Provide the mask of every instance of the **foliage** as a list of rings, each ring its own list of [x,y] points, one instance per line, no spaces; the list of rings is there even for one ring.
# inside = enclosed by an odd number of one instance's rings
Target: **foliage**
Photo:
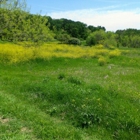
[[[96,31],[90,34],[89,35],[86,40],[87,45],[92,46],[92,45],[101,44],[105,46],[103,47],[110,48],[117,47],[117,38],[116,40],[117,36],[115,33],[111,32],[106,32],[103,30],[99,30],[97,31]]]
[[[96,44],[96,40],[94,35],[90,34],[87,38],[86,40],[86,44],[90,46],[95,45]]]
[[[118,56],[122,55],[121,54],[121,52],[117,49],[114,50],[109,52],[109,57],[112,58]]]
[[[140,46],[140,36],[139,38],[140,34],[140,30],[134,29],[127,29],[125,30],[118,30],[116,31],[117,37],[117,39],[119,43],[119,45],[124,47],[139,48]]]
[[[7,43],[3,44],[0,44],[0,62],[5,63],[17,63],[41,58],[42,59],[47,59],[47,60],[54,57],[75,58],[98,58],[101,56],[110,57],[117,57],[121,54],[120,51],[121,50],[110,50],[106,48],[103,47],[103,45],[97,45],[93,47],[84,47],[71,45],[51,43],[45,44],[39,47],[25,47],[24,45],[26,44],[22,43],[19,43],[18,45]],[[28,46],[28,42],[27,45]]]
[[[117,34],[116,34],[112,32],[109,32],[109,31],[104,34],[106,34],[106,38],[103,43],[103,45],[107,48],[112,49],[118,47],[117,38]]]
[[[79,45],[81,44],[80,40],[77,38],[71,38],[68,40],[68,44]]]
[[[100,66],[102,66],[106,64],[107,62],[106,58],[104,57],[99,57],[98,62]]]
[[[86,24],[85,24],[81,22],[76,22],[71,20],[65,19],[52,19],[50,16],[49,19],[48,23],[50,27],[50,29],[51,29],[57,33],[62,32],[62,31],[66,33],[67,35],[68,33],[71,37],[80,38],[81,38],[85,39],[87,35],[87,31]]]
[[[64,33],[60,33],[56,36],[57,40],[58,40],[62,43],[68,44],[70,37],[68,34]]]
[[[70,37],[70,35],[65,33],[59,33],[56,35],[56,39],[62,43],[65,44],[79,45],[81,44],[81,43],[79,39],[78,38]]]
[[[140,48],[140,36],[135,36],[137,35],[131,37],[130,46],[134,48]]]
[[[17,10],[27,11],[28,9],[27,10],[26,0],[19,0],[21,1],[17,0],[1,0],[0,3],[0,8],[10,10],[10,11]]]
[[[61,80],[65,78],[65,74],[64,73],[60,73],[58,76],[58,80],[59,79]]]
[[[103,43],[106,37],[105,34],[106,33],[102,30],[98,30],[100,31],[96,31],[90,34],[87,39],[86,42],[87,40],[87,45],[90,45],[88,46],[99,44],[103,44]]]
[[[78,21],[74,21],[62,18],[63,19],[53,19],[50,17],[48,17],[48,21],[47,25],[49,25],[50,30],[54,31],[57,34],[63,32],[66,34],[67,34],[72,37],[84,40],[87,38],[88,34],[89,34],[95,31],[104,30],[105,32],[105,27],[103,27],[99,26],[95,27],[91,25],[88,26],[84,23]]]
[[[88,28],[90,32],[94,32],[97,31],[102,30],[106,31],[105,27],[101,27],[101,26],[94,27],[93,25],[89,25]]]
[[[63,19],[53,19],[50,17],[46,16],[42,16],[38,14],[34,15],[30,13],[25,0],[1,0],[0,3],[0,40],[3,41],[7,41],[14,42],[16,43],[20,41],[25,42],[25,45],[31,46],[34,45],[38,46],[44,42],[50,41],[54,39],[54,38],[61,42],[61,43],[79,45],[82,41],[84,45],[86,45],[91,46],[100,44],[104,45],[104,47],[108,48],[113,49],[117,47],[128,47],[139,48],[140,44],[140,30],[134,29],[118,30],[114,33],[115,32],[106,31],[105,27],[99,26],[96,27],[92,25],[87,26],[86,24],[78,21],[74,21],[62,18]]]
[[[0,31],[0,40],[7,41],[16,42],[23,41],[27,41],[39,44],[39,43],[48,41],[52,40],[53,36],[53,35],[46,26],[47,21],[47,17],[39,15],[32,15],[28,12],[21,10],[23,9],[22,4],[18,4],[17,3],[18,7],[14,8],[15,1],[13,5],[12,1],[9,5],[9,1],[5,3],[6,7],[2,6],[4,8],[0,8],[0,26],[1,24]],[[11,7],[12,4],[12,9]]]
[[[82,83],[80,80],[74,77],[70,77],[68,78],[68,82],[69,82],[76,85],[81,85]]]

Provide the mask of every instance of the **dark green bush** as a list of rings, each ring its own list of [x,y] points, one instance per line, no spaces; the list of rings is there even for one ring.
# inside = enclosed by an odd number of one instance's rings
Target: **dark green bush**
[[[69,41],[70,37],[68,34],[64,33],[64,34],[61,33],[57,35],[56,38],[56,39],[62,43],[66,43],[66,45]]]
[[[71,44],[76,45],[80,45],[81,43],[79,39],[77,38],[73,38],[73,37],[69,39],[68,43]]]
[[[60,73],[58,76],[58,79],[61,80],[65,78],[65,74],[64,73]]]
[[[83,83],[78,79],[73,77],[69,77],[68,80],[68,82],[72,83],[76,85],[81,85]]]

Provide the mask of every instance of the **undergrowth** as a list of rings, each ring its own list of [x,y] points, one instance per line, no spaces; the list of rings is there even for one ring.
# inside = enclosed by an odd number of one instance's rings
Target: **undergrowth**
[[[64,58],[99,58],[99,64],[101,64],[102,63],[100,59],[101,56],[110,58],[115,57],[117,57],[121,55],[121,51],[117,49],[111,50],[108,49],[103,47],[102,45],[99,45],[91,47],[85,47],[69,45],[55,44],[46,44],[40,47],[26,47],[22,46],[22,43],[20,46],[18,45],[6,43],[7,44],[0,44],[0,62],[5,63],[16,63],[23,62],[31,60],[39,59],[43,59],[47,60],[54,57],[57,58],[61,57]]]

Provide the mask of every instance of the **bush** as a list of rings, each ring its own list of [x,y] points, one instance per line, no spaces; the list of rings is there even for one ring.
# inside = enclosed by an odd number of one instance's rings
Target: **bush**
[[[96,31],[92,33],[88,36],[86,41],[87,43],[87,45],[92,46],[90,45],[102,44],[103,44],[103,43],[106,38],[106,33],[102,30],[98,30],[100,31]]]
[[[100,57],[98,60],[99,65],[102,66],[106,64],[107,62],[106,58],[104,57]]]
[[[66,43],[66,45],[69,41],[70,37],[68,34],[58,34],[56,37],[56,39],[62,43]]]
[[[135,37],[131,37],[131,41],[130,46],[134,48],[140,48],[140,37],[138,36],[133,36]]]
[[[91,46],[96,44],[96,40],[94,36],[91,35],[87,37],[86,42],[87,45]]]
[[[117,43],[115,39],[108,39],[104,41],[104,46],[105,48],[114,49],[116,46],[117,48]]]
[[[65,74],[64,73],[60,73],[58,76],[58,79],[61,80],[65,78]]]
[[[80,45],[81,43],[79,39],[77,38],[73,38],[73,37],[69,39],[68,43],[71,44],[76,45]]]
[[[120,51],[116,49],[117,50],[114,50],[110,52],[109,53],[109,57],[111,58],[116,57],[121,55],[121,52]]]

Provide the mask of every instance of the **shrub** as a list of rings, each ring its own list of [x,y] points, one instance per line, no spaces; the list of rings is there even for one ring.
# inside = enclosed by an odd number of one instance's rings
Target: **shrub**
[[[54,44],[48,43],[50,44],[44,44],[43,46],[39,47],[28,47],[22,46],[22,42],[21,44],[19,43],[15,45],[16,44],[5,43],[1,44],[0,42],[0,62],[9,63],[17,63],[30,60],[49,60],[49,59],[54,57],[57,58],[100,58],[101,56],[107,58],[107,57],[111,58],[117,56],[118,56],[121,54],[122,50],[116,50],[118,49],[112,50],[110,50],[103,47],[103,45],[97,45],[93,47],[82,47],[78,46],[76,47],[73,45],[66,45],[58,44],[52,43]]]
[[[86,41],[87,43],[87,45],[92,46],[90,45],[103,44],[104,40],[106,39],[106,35],[104,31],[102,30],[98,30],[100,31],[96,31],[92,33],[88,36]]]
[[[104,57],[100,57],[98,60],[99,65],[102,66],[106,64],[107,62],[106,58]]]
[[[94,48],[99,49],[104,49],[104,46],[100,44],[99,45],[95,45]]]
[[[133,36],[135,37],[131,37],[131,41],[130,46],[134,48],[140,48],[140,37],[138,36]]]
[[[84,112],[86,113],[81,112],[78,116],[77,123],[78,126],[83,128],[91,126],[94,124],[99,122],[99,120],[98,116],[95,115],[91,113],[88,113]]]
[[[77,38],[73,38],[73,37],[69,39],[68,43],[71,44],[76,45],[80,45],[81,43],[79,39]]]
[[[56,38],[58,39],[56,40],[58,40],[62,43],[66,43],[66,45],[69,41],[70,37],[69,35],[64,33],[65,34],[58,34]]]
[[[87,45],[91,46],[96,44],[96,40],[94,36],[91,35],[87,37],[86,42]]]
[[[110,51],[109,53],[109,57],[112,58],[118,56],[120,56],[121,52],[120,51],[116,49],[117,50]]]
[[[61,80],[65,78],[65,74],[64,73],[60,73],[58,76],[58,79]]]

